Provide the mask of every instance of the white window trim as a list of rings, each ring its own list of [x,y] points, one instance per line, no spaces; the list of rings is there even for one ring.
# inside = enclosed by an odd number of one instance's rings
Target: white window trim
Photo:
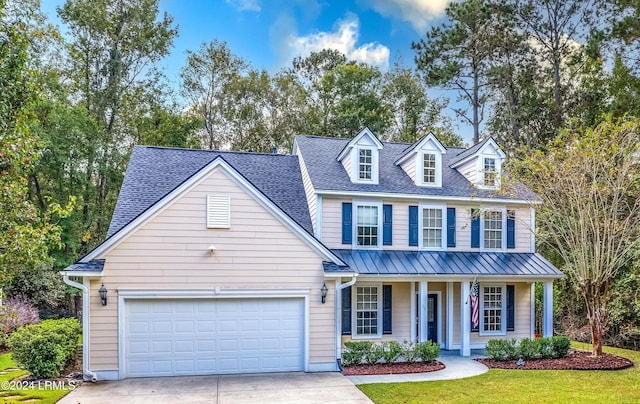
[[[416,154],[416,180],[415,182],[417,186],[425,187],[438,188],[442,187],[442,155],[438,150],[422,150]],[[435,183],[424,183],[424,154],[431,154],[435,155]]]
[[[489,154],[480,154],[477,163],[477,182],[476,186],[481,189],[495,190],[500,189],[501,183],[501,166],[502,160],[499,155]],[[492,186],[488,186],[484,184],[484,162],[485,158],[490,158],[495,160],[495,167],[496,171],[495,184]]]
[[[485,336],[506,335],[507,331],[506,322],[507,318],[506,314],[507,304],[506,287],[506,283],[480,283],[479,286],[480,301],[479,314],[479,336]],[[501,331],[484,331],[484,287],[501,287],[502,295],[501,318]]]
[[[420,250],[435,251],[446,251],[447,247],[447,206],[440,204],[419,203],[418,208],[418,222],[419,228],[418,241]],[[440,247],[424,247],[424,237],[423,233],[424,229],[423,224],[424,209],[440,209],[442,212],[442,238]]]
[[[362,250],[376,250],[382,248],[383,228],[383,205],[382,201],[353,200],[352,203],[352,248]],[[364,246],[358,245],[357,222],[357,210],[358,206],[374,206],[378,207],[378,241],[376,246]]]
[[[375,339],[382,338],[383,325],[382,288],[382,283],[357,283],[351,288],[352,296],[352,307],[351,311],[352,321],[352,339]],[[378,314],[377,330],[377,334],[357,334],[357,287],[377,287],[377,316]]]
[[[353,183],[372,184],[378,184],[379,180],[379,151],[377,147],[371,146],[360,145],[353,148],[352,161],[352,169],[351,178]],[[360,165],[359,158],[360,150],[370,150],[372,158],[371,179],[359,179],[359,166]]]
[[[495,208],[485,208],[481,210],[480,223],[480,252],[506,252],[507,250],[506,246],[507,238],[507,207],[497,207]],[[485,224],[484,215],[488,212],[502,212],[502,229],[501,242],[502,248],[498,249],[493,249],[485,248],[484,237]]]

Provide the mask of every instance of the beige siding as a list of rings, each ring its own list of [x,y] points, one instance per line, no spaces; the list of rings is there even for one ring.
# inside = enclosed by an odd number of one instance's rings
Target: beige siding
[[[246,193],[228,178],[224,172],[218,170],[168,206],[121,242],[105,256],[106,260],[103,280],[91,282],[91,356],[90,367],[97,370],[116,369],[118,365],[118,298],[118,289],[193,289],[238,288],[273,289],[298,288],[310,289],[310,362],[332,362],[334,358],[334,303],[332,294],[328,293],[327,304],[320,304],[320,287],[324,281],[321,257]],[[223,193],[231,196],[231,229],[206,229],[206,197],[207,193]],[[99,304],[97,291],[102,281],[109,290],[109,303],[105,308]],[[207,249],[212,243],[218,250],[211,256]],[[326,284],[331,289],[331,281]]]
[[[316,218],[317,201],[317,197],[315,193],[314,189],[305,164],[301,154],[298,152],[297,154],[301,172],[302,179],[310,214],[311,220],[313,225],[314,233],[318,233]]]
[[[414,184],[416,183],[416,159],[414,155],[413,157],[412,157],[408,159],[400,166],[411,179]]]
[[[456,169],[472,183],[475,184],[478,178],[477,165],[477,157],[472,159],[466,163],[456,168]]]

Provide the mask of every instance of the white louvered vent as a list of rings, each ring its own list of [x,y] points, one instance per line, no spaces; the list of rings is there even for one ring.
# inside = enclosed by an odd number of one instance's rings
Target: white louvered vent
[[[207,228],[230,228],[230,195],[207,195]]]

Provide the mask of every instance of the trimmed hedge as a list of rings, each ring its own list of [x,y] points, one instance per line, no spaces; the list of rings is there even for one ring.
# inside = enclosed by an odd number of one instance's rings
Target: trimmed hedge
[[[486,351],[486,355],[491,359],[500,361],[509,360],[514,360],[520,358],[527,360],[542,358],[542,359],[553,358],[561,358],[566,356],[570,347],[570,341],[568,337],[562,336],[553,336],[533,339],[525,338],[519,341],[515,339],[492,339],[487,342]]]
[[[359,365],[364,362],[370,365],[374,365],[382,360],[385,363],[394,363],[403,358],[406,363],[414,363],[419,359],[423,362],[430,363],[440,355],[440,346],[430,341],[426,341],[422,343],[416,343],[405,341],[401,344],[395,341],[376,343],[369,341],[349,341],[345,343],[345,349],[342,355],[342,364],[346,367]]]
[[[38,324],[24,326],[12,333],[8,340],[8,344],[12,352],[12,357],[20,367],[28,371],[36,378],[47,378],[58,377],[66,364],[75,359],[78,341],[81,334],[81,325],[76,319],[60,319],[58,320],[45,320]]]

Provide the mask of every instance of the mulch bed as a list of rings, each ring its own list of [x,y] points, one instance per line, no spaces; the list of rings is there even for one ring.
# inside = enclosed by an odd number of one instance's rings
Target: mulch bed
[[[518,366],[515,360],[505,361],[498,361],[490,359],[474,359],[490,368],[505,369],[536,370],[619,370],[629,368],[634,366],[633,362],[626,358],[611,354],[604,354],[599,357],[592,357],[590,352],[579,350],[571,350],[565,358],[553,359],[544,359],[526,360],[524,366]]]
[[[410,364],[406,363],[379,364],[373,365],[361,365],[345,367],[342,373],[346,376],[365,375],[381,375],[396,374],[419,373],[431,372],[441,370],[445,368],[444,364],[436,360],[429,363],[418,362]]]

